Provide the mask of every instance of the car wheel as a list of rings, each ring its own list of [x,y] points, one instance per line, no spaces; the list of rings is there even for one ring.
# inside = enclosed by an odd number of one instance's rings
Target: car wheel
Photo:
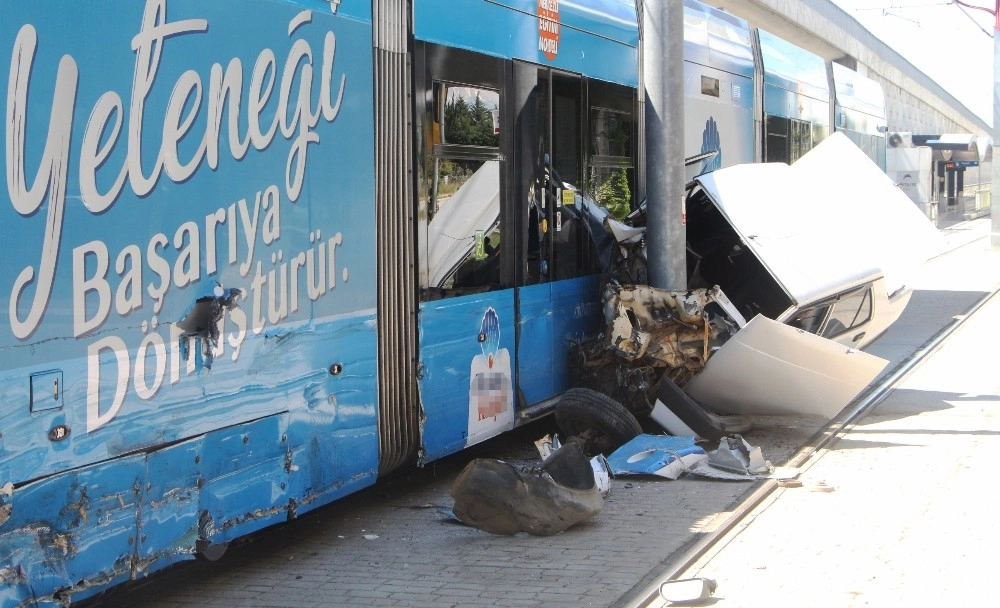
[[[588,457],[598,454],[609,455],[619,447],[643,432],[638,420],[622,405],[611,397],[590,389],[576,388],[568,391],[562,396],[555,410],[555,420],[563,435],[583,439]]]

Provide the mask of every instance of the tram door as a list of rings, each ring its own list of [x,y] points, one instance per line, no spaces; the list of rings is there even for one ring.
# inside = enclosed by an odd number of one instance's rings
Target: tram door
[[[569,343],[595,333],[600,314],[597,289],[599,264],[579,195],[585,184],[586,81],[578,75],[422,43],[416,47],[419,159],[417,231],[420,291],[418,318],[418,385],[422,410],[421,441],[426,460],[443,456],[513,428],[518,410],[556,396],[571,386]]]
[[[586,186],[584,137],[586,130],[586,83],[581,77],[534,65],[514,62],[513,105],[516,161],[513,192],[514,212],[519,224],[519,265],[517,292],[517,374],[519,394],[525,404],[534,404],[559,394],[570,387],[572,381],[569,357],[569,341],[593,332],[598,313],[596,303],[598,265],[587,218],[580,197]]]
[[[418,386],[422,410],[421,435],[423,457],[430,461],[514,428],[516,412],[515,337],[516,316],[514,300],[513,255],[514,248],[508,208],[509,167],[504,106],[507,100],[506,85],[510,77],[509,61],[420,42],[415,49],[417,83],[419,160],[417,225],[420,301],[418,313]]]

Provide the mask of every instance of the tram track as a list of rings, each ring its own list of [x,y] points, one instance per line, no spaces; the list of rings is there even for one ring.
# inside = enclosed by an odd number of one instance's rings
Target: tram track
[[[901,361],[876,384],[870,386],[835,417],[814,433],[782,466],[804,473],[822,457],[822,451],[834,440],[846,434],[872,411],[926,359],[938,351],[951,335],[979,310],[1000,294],[1000,288],[995,287],[975,302],[963,313],[955,317],[935,333],[922,345]],[[658,589],[664,583],[681,579],[700,560],[725,541],[737,527],[749,525],[754,512],[769,499],[776,500],[775,491],[782,487],[778,479],[769,478],[763,480],[712,530],[692,543],[652,582],[615,603],[615,607],[642,608],[664,605]]]

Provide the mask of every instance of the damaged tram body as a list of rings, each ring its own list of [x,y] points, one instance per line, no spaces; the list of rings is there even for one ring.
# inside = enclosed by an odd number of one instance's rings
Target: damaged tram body
[[[115,0],[62,4],[0,0],[0,66],[6,195],[0,198],[4,262],[0,274],[7,317],[0,334],[0,607],[67,604],[197,555],[217,556],[230,541],[358,491],[389,471],[433,461],[550,412],[567,393],[591,409],[601,404],[580,396],[569,345],[593,339],[603,328],[600,278],[607,264],[603,218],[632,212],[642,189],[638,23],[634,0],[251,0]],[[707,154],[697,172],[767,158],[753,113],[763,109],[750,30],[746,23],[688,0],[684,68],[690,72],[691,154]]]
[[[634,3],[620,0],[463,2],[432,0],[113,1],[71,4],[0,0],[0,33],[5,181],[2,210],[4,321],[0,328],[0,606],[66,604],[197,555],[216,555],[231,540],[299,515],[374,483],[380,474],[440,458],[516,426],[529,406],[553,400],[570,386],[565,343],[598,330],[597,275],[581,194],[582,184],[627,209],[635,183],[638,28]],[[579,185],[577,195],[548,188],[547,174]]]

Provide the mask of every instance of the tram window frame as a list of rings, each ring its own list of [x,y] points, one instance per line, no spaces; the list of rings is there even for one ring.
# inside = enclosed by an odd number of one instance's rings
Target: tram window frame
[[[431,83],[433,94],[432,136],[433,140],[429,170],[433,171],[432,185],[427,201],[428,227],[443,207],[439,185],[440,166],[446,163],[450,167],[472,167],[466,177],[447,198],[454,196],[484,168],[487,162],[501,161],[500,140],[501,128],[495,133],[496,145],[449,141],[448,106],[453,103],[451,91],[467,90],[455,95],[455,99],[471,105],[465,98],[483,100],[483,94],[488,93],[495,98],[495,106],[492,110],[499,114],[503,103],[502,89],[436,78]],[[463,237],[462,241],[472,238],[471,245],[464,257],[448,270],[442,281],[436,285],[422,285],[426,289],[444,297],[497,289],[501,287],[500,249],[502,234],[502,208],[497,198],[496,219],[488,228],[477,230],[474,236]],[[498,169],[496,184],[498,198],[503,185]],[[441,238],[459,238],[449,236]]]
[[[765,162],[781,162],[790,163],[791,141],[791,119],[785,117],[769,114],[765,114],[764,134],[765,140],[764,144]]]
[[[509,249],[510,219],[506,206],[507,172],[503,150],[509,143],[504,126],[506,122],[506,73],[504,60],[466,51],[418,41],[414,49],[417,99],[422,100],[417,107],[418,174],[417,225],[416,246],[418,250],[420,300],[424,302],[475,293],[483,293],[511,287],[511,273],[501,252]],[[441,212],[440,196],[435,179],[435,166],[443,161],[470,168],[465,183],[488,162],[496,163],[497,178],[492,177],[493,169],[489,169],[479,179],[496,179],[494,199],[489,205],[496,205],[496,220],[487,228],[477,227],[476,233],[460,234],[462,257],[456,260],[458,253],[441,252],[439,239],[446,237],[442,230],[452,227],[447,225],[438,230],[432,229],[432,219]],[[499,126],[494,145],[476,145],[472,143],[447,141],[444,116],[449,90],[467,89],[465,96],[488,92],[493,97],[487,103],[495,115],[494,124]]]
[[[587,146],[586,180],[583,186],[585,193],[619,219],[633,209],[636,203],[636,175],[637,139],[636,108],[637,100],[633,89],[624,86],[597,80],[588,81]],[[621,115],[620,124],[627,127],[625,145],[621,146],[621,151],[625,154],[600,154],[601,146],[596,140],[601,129],[597,126],[602,116],[609,113]],[[614,173],[622,169],[628,198],[622,204],[609,207],[603,203],[598,195],[599,185],[609,184],[615,177],[601,179],[597,174],[605,170]]]

